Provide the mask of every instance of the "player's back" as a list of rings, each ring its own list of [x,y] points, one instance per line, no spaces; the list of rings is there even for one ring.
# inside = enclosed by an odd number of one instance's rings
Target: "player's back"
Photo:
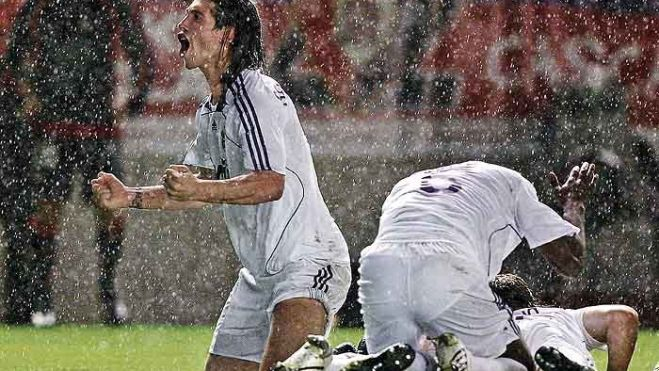
[[[418,172],[402,180],[395,186],[382,207],[382,213],[377,241],[439,241],[462,252],[487,261],[502,259],[520,242],[520,237],[516,230],[515,214],[516,208],[516,193],[522,181],[526,181],[519,173],[503,167],[482,162],[472,161],[449,166]],[[490,244],[496,246],[495,252],[489,249]]]

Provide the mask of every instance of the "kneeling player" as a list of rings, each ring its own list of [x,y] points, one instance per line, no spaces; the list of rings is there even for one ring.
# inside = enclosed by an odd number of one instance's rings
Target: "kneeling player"
[[[564,371],[586,371],[595,370],[595,365],[589,350],[608,347],[608,371],[623,371],[627,370],[634,351],[639,326],[638,315],[634,309],[623,305],[599,305],[574,310],[551,307],[536,307],[532,293],[524,280],[513,274],[498,275],[491,284],[492,290],[502,298],[504,302],[514,310],[513,318],[520,330],[520,337],[534,357],[539,369],[547,371],[559,370]]]

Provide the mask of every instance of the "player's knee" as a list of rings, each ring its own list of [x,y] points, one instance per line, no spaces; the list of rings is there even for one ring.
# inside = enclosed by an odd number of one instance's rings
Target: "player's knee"
[[[205,367],[205,371],[216,371],[220,370],[220,357],[217,356],[209,353],[206,363]]]
[[[609,321],[614,324],[619,328],[623,328],[629,330],[636,331],[640,325],[639,316],[636,310],[628,306],[623,305],[619,305],[609,312],[608,317]]]

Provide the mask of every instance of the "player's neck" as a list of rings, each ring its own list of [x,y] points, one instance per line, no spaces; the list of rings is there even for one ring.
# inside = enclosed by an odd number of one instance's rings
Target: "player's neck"
[[[220,72],[217,68],[213,71],[202,70],[205,76],[211,92],[211,103],[215,105],[219,100],[223,93],[224,88],[224,84],[222,80],[222,76],[224,71]]]
[[[201,67],[200,68],[205,77],[211,91],[211,104],[217,104],[219,100],[223,94],[224,88],[223,76],[227,71],[229,66],[230,58],[230,54],[221,59],[223,60]]]

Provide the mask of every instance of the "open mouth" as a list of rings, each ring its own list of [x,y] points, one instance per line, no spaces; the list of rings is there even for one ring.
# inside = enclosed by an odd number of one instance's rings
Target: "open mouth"
[[[181,44],[179,53],[181,57],[183,57],[185,53],[189,48],[190,47],[190,43],[185,35],[181,32],[177,33],[177,37],[180,43]]]

